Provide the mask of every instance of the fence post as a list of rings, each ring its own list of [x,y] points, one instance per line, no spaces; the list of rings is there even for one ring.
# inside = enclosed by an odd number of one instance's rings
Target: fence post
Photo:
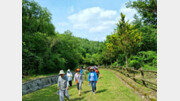
[[[147,88],[147,86],[144,80],[144,74],[142,70],[142,66],[140,69],[141,74],[143,79],[142,80],[143,86],[144,84]]]
[[[122,68],[122,74],[126,75],[125,74],[125,71],[123,67]]]
[[[133,80],[136,81],[135,78],[135,73],[134,69],[135,71],[134,67],[132,68],[133,72]]]
[[[128,68],[124,68],[126,69],[126,73],[128,74],[125,74],[129,77],[130,77]]]

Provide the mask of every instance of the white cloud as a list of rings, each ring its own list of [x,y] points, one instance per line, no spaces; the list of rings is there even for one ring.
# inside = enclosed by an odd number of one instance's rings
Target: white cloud
[[[125,18],[126,22],[128,19],[130,22],[133,21],[134,17],[133,19],[135,13],[136,15],[137,13],[138,12],[134,9],[128,8],[126,8],[126,5],[125,4],[121,6],[120,13],[121,11],[124,15],[125,14],[126,17]]]
[[[89,29],[90,32],[100,32],[108,28],[107,26],[99,25],[101,26],[96,26]]]
[[[91,40],[100,40],[102,41],[106,39],[106,35],[107,35],[111,34],[116,26],[116,24],[120,18],[120,12],[121,12],[126,15],[126,19],[124,20],[128,21],[126,20],[132,21],[133,19],[134,14],[138,13],[136,11],[136,10],[130,8],[126,8],[125,4],[123,5],[122,5],[120,10],[119,11],[113,10],[106,10],[102,8],[98,7],[87,8],[79,11],[79,12],[72,14],[74,12],[74,8],[72,5],[71,9],[69,9],[71,15],[67,17],[68,21],[64,22],[60,22],[59,25],[61,26],[60,28],[68,29],[72,31],[73,32],[75,36],[87,38]]]
[[[113,15],[117,15],[117,12],[116,11],[108,10],[106,11],[104,11],[100,13],[100,17],[103,18],[111,18],[115,16]]]
[[[74,29],[88,30],[90,32],[99,32],[107,30],[113,27],[115,24],[117,16],[118,16],[117,11],[111,10],[105,10],[99,7],[91,7],[93,8],[89,8],[79,11],[79,12],[68,17],[68,18]]]

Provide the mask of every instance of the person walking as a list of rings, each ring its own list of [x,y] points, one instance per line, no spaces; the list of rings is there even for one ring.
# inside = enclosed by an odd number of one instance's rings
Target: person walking
[[[80,69],[80,73],[82,76],[83,72],[83,67],[81,65]]]
[[[76,72],[74,76],[74,86],[76,81],[78,92],[79,90],[79,96],[81,96],[81,91],[83,79],[82,75],[80,73],[80,69],[78,69],[80,68],[76,69]]]
[[[95,71],[97,75],[97,78],[100,78],[100,70],[99,72],[98,67]]]
[[[95,64],[94,68],[96,71],[98,69],[96,65]]]
[[[67,76],[65,76],[65,74],[63,70],[60,70],[58,80],[58,86],[57,84],[58,89],[57,87],[59,98],[60,101],[64,101],[64,96],[68,98],[66,99],[69,101],[69,97],[68,88],[69,85]]]
[[[72,86],[72,78],[73,76],[71,72],[70,73],[70,69],[68,69],[67,72],[68,81],[70,86]]]
[[[91,84],[93,93],[95,96],[96,90],[96,84],[98,79],[97,76],[96,72],[95,72],[93,67],[90,68],[89,77],[89,84]]]
[[[88,66],[87,70],[88,69],[89,72],[91,67],[92,66]]]
[[[87,79],[87,71],[85,67],[83,67],[84,71],[84,77],[86,81]]]
[[[81,66],[80,69],[80,75],[82,75],[82,79],[84,74],[83,70],[83,66]],[[82,82],[83,84],[83,79]]]

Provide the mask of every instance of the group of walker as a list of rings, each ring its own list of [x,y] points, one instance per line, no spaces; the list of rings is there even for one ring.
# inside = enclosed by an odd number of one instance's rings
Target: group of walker
[[[66,76],[63,70],[60,70],[58,80],[58,93],[60,101],[64,101],[64,96],[66,97],[68,101],[69,101],[69,94],[68,92],[69,86],[72,86],[72,81],[73,75],[70,71],[70,69],[68,69],[67,74]],[[89,75],[88,79],[89,83],[89,85],[91,84],[93,94],[95,95],[96,91],[96,84],[98,80],[99,77],[100,79],[100,73],[97,67],[95,66],[90,66],[92,67],[88,67]],[[75,71],[76,73],[74,75],[74,86],[76,81],[76,83],[79,95],[80,96],[81,96],[81,92],[83,80],[83,74],[86,80],[86,76],[87,70],[85,68],[80,67],[80,70],[78,67]],[[84,68],[84,72],[83,71]]]

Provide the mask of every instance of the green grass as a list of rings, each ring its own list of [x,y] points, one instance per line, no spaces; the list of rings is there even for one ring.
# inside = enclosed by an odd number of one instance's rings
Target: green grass
[[[69,88],[70,100],[71,101],[79,101],[77,100],[86,101],[142,101],[141,96],[137,95],[139,94],[134,93],[134,91],[126,86],[123,82],[119,80],[113,72],[106,70],[100,70],[101,74],[101,78],[98,81],[97,86],[97,90],[96,95],[93,95],[92,91],[91,90],[91,86],[88,86],[88,81],[83,80],[85,81],[84,82],[82,86],[82,92],[80,97],[78,94],[78,92],[76,87],[74,84],[73,86]],[[59,101],[59,97],[60,96],[56,95],[57,89],[57,84],[45,88],[32,93],[25,95],[22,97],[23,101]]]
[[[157,71],[157,67],[151,66],[149,64],[145,64],[143,67],[143,70],[152,70]]]
[[[130,78],[122,74],[117,71],[113,70],[110,70],[113,72],[120,77],[121,77],[122,81],[123,80],[130,86],[134,89],[140,94],[142,95],[147,99],[151,101],[156,101],[157,97],[157,92],[152,90],[152,89],[146,87],[142,85],[142,81],[137,80],[138,83],[134,82],[135,81]],[[136,78],[138,78],[137,76]]]

